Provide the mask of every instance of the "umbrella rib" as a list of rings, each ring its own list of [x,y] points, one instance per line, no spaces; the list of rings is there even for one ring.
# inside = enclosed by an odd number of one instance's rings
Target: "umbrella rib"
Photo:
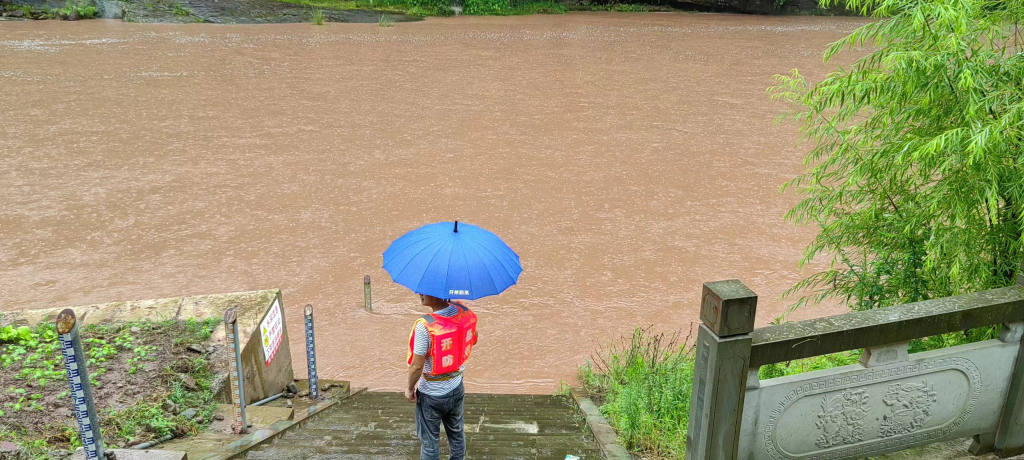
[[[399,253],[413,245],[433,238],[437,238],[437,234],[428,233],[424,232],[423,234],[411,235],[407,237],[404,236],[395,241],[385,252],[386,253],[393,250]],[[396,246],[396,244],[401,244],[401,246]]]
[[[483,249],[492,255],[491,256],[495,258],[513,281],[517,281],[518,276],[513,276],[506,265],[502,260],[502,257],[496,254],[491,250],[489,246],[482,245]],[[502,242],[499,237],[498,241],[500,241],[509,251],[515,253],[503,241]],[[522,272],[521,262],[519,268],[520,273]]]
[[[409,266],[412,260],[428,249],[433,246],[428,244],[414,254],[405,265],[396,274],[392,276],[392,280],[396,282],[400,276]],[[421,274],[420,280],[422,280],[422,276]],[[440,250],[440,248],[437,249]],[[418,281],[417,284],[418,287]]]
[[[434,260],[437,256],[442,250],[446,246],[443,244],[438,247],[438,249],[427,264],[426,267],[430,267],[433,263]],[[416,284],[417,287],[416,290],[420,290],[420,286],[427,271],[426,269]],[[446,277],[445,283],[447,283],[447,279]]]
[[[471,245],[470,248],[477,256],[480,261],[486,265],[486,262],[483,262],[485,259],[480,253],[476,245]],[[494,275],[488,266],[487,273],[491,280],[492,285],[496,290],[498,287],[498,283],[494,280]],[[499,261],[496,263],[504,268],[502,263],[501,265],[500,261]],[[515,280],[513,280],[514,285]]]
[[[471,296],[476,292],[473,287],[473,283],[472,276],[465,250],[466,247],[472,248],[472,246],[464,243],[458,239],[455,241],[464,249],[460,253],[463,259],[463,265],[466,269],[469,287],[469,291]],[[448,273],[451,274],[451,257],[449,263]],[[454,251],[454,244],[453,246],[453,253]]]

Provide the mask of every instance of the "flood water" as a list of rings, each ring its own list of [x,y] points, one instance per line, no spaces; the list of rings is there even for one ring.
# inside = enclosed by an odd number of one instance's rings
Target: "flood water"
[[[770,76],[797,68],[817,79],[831,69],[819,57],[826,46],[863,23],[861,19],[669,13],[590,13],[547,16],[430,19],[383,29],[373,24],[223,26],[135,24],[107,21],[0,22],[0,311],[275,288],[282,288],[297,376],[305,374],[300,313],[307,302],[316,307],[320,375],[375,389],[402,389],[409,329],[422,310],[412,292],[389,281],[380,256],[394,238],[425,223],[455,219],[482,226],[501,236],[522,258],[521,282],[501,295],[471,303],[479,314],[481,339],[467,368],[467,391],[550,393],[598,348],[639,326],[688,331],[697,322],[701,282],[739,277],[759,295],[757,323],[764,326],[789,305],[778,296],[808,272],[796,268],[802,249],[816,231],[783,221],[797,196],[779,193],[779,185],[799,172],[804,152],[795,125],[772,125],[785,106],[769,101]],[[374,314],[363,311],[364,274],[373,276]],[[795,319],[837,313],[833,306],[799,311]]]

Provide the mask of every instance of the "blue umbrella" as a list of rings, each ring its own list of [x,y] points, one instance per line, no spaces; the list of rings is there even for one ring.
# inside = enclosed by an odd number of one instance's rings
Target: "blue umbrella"
[[[445,299],[465,299],[472,300],[500,293],[516,282],[522,270],[519,258],[500,238],[485,229],[456,221],[430,224],[409,232],[394,241],[383,254],[383,267],[396,282],[418,293]]]

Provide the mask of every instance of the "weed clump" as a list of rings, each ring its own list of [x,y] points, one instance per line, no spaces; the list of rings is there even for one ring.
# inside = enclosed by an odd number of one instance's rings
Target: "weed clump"
[[[81,327],[82,342],[105,443],[110,446],[124,446],[144,442],[171,434],[178,436],[198,433],[212,418],[216,406],[213,385],[215,375],[207,354],[197,354],[187,350],[188,345],[205,343],[221,321],[215,319],[200,321],[191,319],[187,321],[139,322],[119,324],[85,325]],[[56,331],[52,322],[33,327],[0,326],[0,420],[0,439],[13,441],[31,458],[49,458],[51,451],[66,451],[80,446],[78,435],[73,426],[67,424],[73,408]],[[166,407],[195,408],[195,415],[189,418],[176,411],[167,411]]]

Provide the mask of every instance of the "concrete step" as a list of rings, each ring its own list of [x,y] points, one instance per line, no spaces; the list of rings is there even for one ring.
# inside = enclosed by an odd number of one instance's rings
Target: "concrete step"
[[[414,435],[405,434],[376,432],[371,436],[340,436],[336,435],[310,436],[303,435],[283,438],[274,442],[273,445],[293,445],[313,447],[335,447],[361,445],[370,446],[394,446],[411,444],[418,445],[419,441]],[[476,447],[548,447],[571,446],[575,448],[586,448],[590,447],[589,440],[585,439],[582,434],[553,436],[525,436],[518,434],[487,435],[471,433],[466,433],[466,441],[468,445]]]
[[[319,460],[390,459],[419,458],[420,443],[415,434],[415,407],[400,393],[375,393],[367,392],[348,399],[246,455],[249,460],[285,460],[312,459]],[[464,402],[467,457],[475,459],[563,459],[569,454],[591,459],[602,458],[598,446],[584,426],[571,399],[559,396],[531,395],[499,395],[467,394]],[[442,458],[446,457],[447,441],[442,428]]]
[[[375,446],[314,447],[277,445],[247,455],[248,460],[266,459],[271,460],[285,460],[313,458],[321,459],[350,458],[419,458],[419,444],[381,447]],[[600,458],[600,449],[589,449],[585,450],[568,447],[549,447],[541,448],[519,447],[487,447],[471,446],[467,444],[467,457],[475,459],[484,456],[499,458],[557,458],[561,460],[568,454],[589,458]]]
[[[293,432],[286,433],[279,439],[291,442],[306,442],[340,440],[376,439],[417,439],[415,432],[358,431],[304,428]],[[482,441],[509,441],[523,439],[523,433],[509,432],[483,433],[468,431],[465,434],[468,439]],[[577,439],[589,441],[590,435],[581,429],[573,433],[542,433],[530,434],[529,438],[541,440],[545,438],[558,439]],[[444,432],[442,428],[441,433],[444,438]]]

